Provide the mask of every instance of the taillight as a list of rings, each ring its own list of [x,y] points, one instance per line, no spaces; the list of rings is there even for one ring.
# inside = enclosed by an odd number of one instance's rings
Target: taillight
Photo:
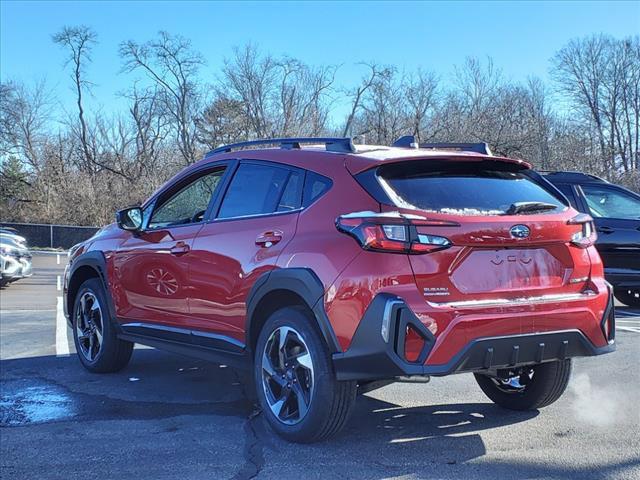
[[[586,214],[580,214],[570,219],[567,223],[570,225],[581,225],[581,230],[573,234],[570,240],[572,244],[581,248],[586,248],[593,245],[597,238],[592,217]]]
[[[422,254],[428,253],[448,248],[452,244],[446,237],[428,234],[419,234],[410,217],[397,214],[376,214],[372,212],[361,212],[361,214],[350,214],[341,216],[336,219],[336,226],[338,230],[355,238],[360,244],[362,248],[368,250],[395,253]],[[421,218],[415,220],[422,226],[429,226],[428,219]],[[433,226],[443,226],[443,222],[437,221]]]

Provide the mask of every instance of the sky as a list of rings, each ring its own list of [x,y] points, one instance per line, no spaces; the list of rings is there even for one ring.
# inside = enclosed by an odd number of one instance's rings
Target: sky
[[[601,32],[620,37],[640,34],[640,1],[498,2],[327,2],[314,2],[90,1],[78,2],[56,1],[35,2],[0,0],[0,77],[2,81],[15,80],[33,83],[44,79],[64,108],[72,110],[73,102],[69,73],[64,67],[64,52],[51,42],[51,35],[66,25],[87,25],[97,32],[99,44],[94,48],[93,62],[87,69],[87,76],[94,85],[90,105],[107,113],[119,107],[118,94],[131,84],[133,76],[121,73],[117,46],[124,40],[148,41],[161,30],[188,37],[207,62],[200,74],[202,81],[211,82],[216,77],[225,57],[231,56],[233,47],[252,43],[264,52],[295,57],[311,65],[340,64],[337,81],[344,86],[355,85],[366,70],[357,62],[374,62],[410,71],[420,68],[435,71],[445,83],[451,80],[454,65],[463,63],[467,56],[490,57],[508,79],[519,81],[534,75],[548,80],[549,58],[572,38]]]

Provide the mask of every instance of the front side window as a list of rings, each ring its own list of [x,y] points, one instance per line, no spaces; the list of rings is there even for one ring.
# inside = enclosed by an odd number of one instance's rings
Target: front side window
[[[640,200],[625,192],[610,188],[592,185],[583,185],[582,189],[591,214],[595,217],[626,219],[636,220],[640,219]]]
[[[202,221],[212,196],[220,182],[224,169],[221,169],[202,175],[185,186],[162,202],[154,210],[151,218],[149,222],[148,228],[158,228],[195,223]]]
[[[285,211],[290,210],[293,194],[287,194],[287,198],[283,198],[283,193],[291,172],[289,169],[265,165],[247,163],[240,165],[231,182],[223,200],[218,215],[220,219],[273,213],[277,211]],[[292,189],[299,188],[292,184]]]

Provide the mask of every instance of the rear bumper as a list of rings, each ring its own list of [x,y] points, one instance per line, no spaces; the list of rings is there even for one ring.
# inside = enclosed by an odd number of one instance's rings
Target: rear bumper
[[[600,355],[614,351],[615,320],[611,293],[600,324],[603,334],[608,340],[607,345],[597,347],[579,329],[571,329],[546,332],[478,338],[471,341],[445,364],[424,364],[436,342],[436,338],[420,321],[402,300],[390,294],[379,294],[372,302],[356,331],[348,350],[333,356],[334,366],[338,380],[370,380],[385,379],[400,376],[423,375],[440,376],[465,372],[478,372],[506,368],[511,368],[575,357]],[[405,335],[408,325],[423,338],[423,346],[415,362],[407,361],[404,353]],[[384,322],[388,323],[388,342],[380,335]]]

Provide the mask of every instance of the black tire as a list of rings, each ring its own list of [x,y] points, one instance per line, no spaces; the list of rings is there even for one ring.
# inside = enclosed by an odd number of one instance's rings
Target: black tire
[[[571,360],[567,360],[550,362],[536,365],[532,367],[533,375],[523,389],[512,389],[500,384],[499,380],[483,374],[475,374],[476,380],[483,392],[495,403],[504,408],[512,410],[534,410],[550,405],[560,398],[567,386],[569,381],[572,367]]]
[[[622,303],[628,306],[633,307],[640,307],[640,289],[616,289],[614,292],[615,297]]]
[[[127,365],[131,357],[134,343],[119,339],[111,320],[111,316],[102,283],[98,278],[87,279],[80,287],[74,301],[72,321],[74,342],[78,357],[83,366],[88,370],[95,373],[110,373],[119,371]],[[79,310],[83,297],[90,298],[92,294],[97,299],[100,312],[101,320],[95,313],[93,322],[95,329],[101,331],[102,341],[98,348],[89,349],[94,353],[93,358],[88,358],[84,352],[88,350],[86,346],[87,340],[79,340],[79,333],[78,322],[82,322]]]
[[[254,381],[257,395],[264,417],[274,431],[287,441],[302,443],[310,443],[326,439],[340,431],[347,422],[356,399],[357,385],[355,381],[336,381],[330,354],[314,319],[305,308],[295,307],[287,307],[274,312],[267,320],[259,335],[254,356]],[[284,328],[294,329],[292,334],[295,340],[299,334],[305,347],[310,355],[312,364],[313,389],[309,393],[308,409],[302,418],[295,419],[298,423],[288,424],[276,415],[270,406],[266,391],[269,387],[269,381],[263,382],[263,377],[271,379],[280,376],[283,370],[278,369],[278,376],[263,374],[263,355],[268,344],[275,345],[274,335],[281,335]],[[295,373],[295,378],[299,378],[299,373]],[[284,395],[278,395],[282,398],[289,398]],[[297,405],[294,400],[293,411]],[[298,385],[302,385],[302,379]]]

